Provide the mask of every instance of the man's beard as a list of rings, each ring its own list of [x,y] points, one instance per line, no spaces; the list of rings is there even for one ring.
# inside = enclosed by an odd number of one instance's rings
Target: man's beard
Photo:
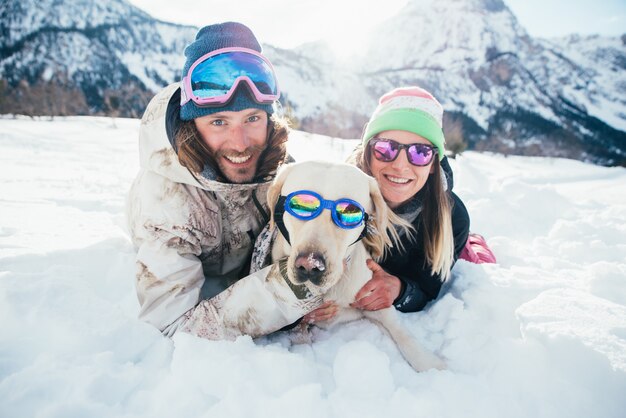
[[[232,183],[249,183],[253,181],[256,176],[261,160],[261,155],[266,147],[265,145],[263,146],[252,146],[248,148],[243,152],[239,152],[232,150],[219,150],[215,152],[214,157],[217,163],[221,176],[229,182]],[[250,156],[249,159],[254,160],[254,164],[244,167],[238,168],[223,160],[228,156],[232,159],[243,158]]]

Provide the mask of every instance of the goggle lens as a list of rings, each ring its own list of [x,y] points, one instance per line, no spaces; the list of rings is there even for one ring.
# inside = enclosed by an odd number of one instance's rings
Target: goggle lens
[[[312,195],[308,194],[297,194],[292,196],[287,201],[288,211],[297,215],[302,218],[309,218],[313,216],[318,210],[321,204],[320,200],[316,197]]]
[[[244,52],[228,52],[211,57],[195,67],[191,75],[191,85],[193,94],[197,97],[202,98],[218,97],[227,94],[240,77],[247,77],[263,95],[277,95],[277,90],[273,72],[267,63],[260,57]]]
[[[344,201],[339,201],[335,206],[336,215],[340,223],[347,227],[354,227],[359,225],[363,219],[364,214],[362,209],[354,204],[350,202]]]

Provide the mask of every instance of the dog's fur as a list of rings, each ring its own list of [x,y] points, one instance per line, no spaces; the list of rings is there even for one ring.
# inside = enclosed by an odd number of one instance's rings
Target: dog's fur
[[[366,265],[366,260],[371,257],[379,258],[392,241],[393,215],[384,201],[376,181],[352,165],[336,163],[309,161],[301,163],[287,165],[282,168],[268,192],[268,202],[274,220],[274,208],[279,198],[297,190],[311,190],[320,194],[324,199],[333,200],[348,198],[359,202],[370,216],[367,236],[355,243],[363,228],[347,229],[338,228],[333,222],[330,211],[326,210],[314,220],[301,221],[285,212],[283,222],[289,234],[290,243],[279,233],[272,249],[273,261],[288,257],[287,270],[288,279],[295,284],[303,283],[310,276],[302,275],[303,269],[318,269],[314,284],[325,290],[324,299],[334,301],[340,307],[337,314],[329,323],[315,324],[324,327],[365,317],[382,327],[391,337],[408,363],[418,372],[432,368],[445,369],[443,361],[422,347],[400,323],[396,310],[392,307],[376,311],[357,310],[349,306],[356,294],[373,275]]]

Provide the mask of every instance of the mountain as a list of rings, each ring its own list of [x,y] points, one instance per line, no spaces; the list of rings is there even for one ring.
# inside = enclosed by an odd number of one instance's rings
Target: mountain
[[[328,57],[322,65],[311,59],[305,67],[307,72],[326,70],[342,88],[334,92],[314,84],[305,92],[306,84],[294,77],[282,77],[282,65],[277,67],[286,92],[298,91],[297,99],[290,95],[296,115],[303,121],[301,128],[305,130],[322,126],[329,116],[335,121],[334,113],[326,111],[329,100],[346,117],[344,125],[326,124],[326,128],[314,131],[332,135],[338,129],[354,137],[360,134],[363,125],[353,121],[366,121],[380,95],[397,86],[415,84],[425,87],[441,101],[446,111],[444,127],[449,147],[488,150],[516,154],[562,156],[611,165],[626,165],[626,37],[614,38],[572,36],[561,39],[544,40],[531,38],[501,0],[412,0],[402,11],[373,30],[364,57],[330,67]],[[312,52],[300,51],[301,55],[314,57],[323,45],[305,46]]]
[[[445,106],[444,128],[449,148],[456,152],[467,148],[512,154],[561,156],[607,165],[626,165],[626,37],[572,36],[556,39],[531,38],[502,0],[412,0],[395,16],[380,24],[363,43],[366,53],[349,59],[336,57],[326,42],[307,43],[289,51],[264,44],[264,51],[277,69],[285,110],[296,119],[299,129],[346,138],[358,137],[379,96],[394,87],[415,84],[428,88]],[[0,7],[0,113],[53,114],[105,114],[138,117],[154,91],[180,78],[184,46],[194,38],[196,28],[158,21],[123,0],[100,3],[93,0],[6,0]]]
[[[123,0],[100,2],[92,0],[4,0],[0,7],[0,72],[3,82],[0,88],[0,112],[35,114],[78,114],[99,113],[139,117],[148,101],[156,91],[180,77],[179,73],[185,60],[180,51],[195,37],[196,28],[158,21]]]

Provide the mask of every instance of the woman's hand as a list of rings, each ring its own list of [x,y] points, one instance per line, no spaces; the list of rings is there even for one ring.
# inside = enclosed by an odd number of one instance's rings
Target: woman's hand
[[[350,305],[354,308],[366,310],[378,310],[390,307],[395,299],[399,296],[402,287],[400,279],[384,271],[382,267],[372,260],[368,258],[367,265],[373,273],[372,277],[359,291],[355,297],[355,301]]]
[[[313,324],[313,323],[326,321],[331,319],[337,314],[338,310],[338,305],[333,301],[326,301],[319,307],[313,311],[309,313],[304,316],[302,321],[306,323]]]

